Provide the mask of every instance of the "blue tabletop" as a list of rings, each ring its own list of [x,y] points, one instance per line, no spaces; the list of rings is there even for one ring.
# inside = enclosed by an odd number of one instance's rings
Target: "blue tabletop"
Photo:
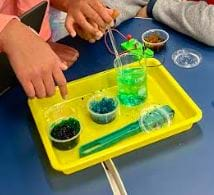
[[[0,151],[0,194],[3,195],[58,195],[85,194],[92,194],[94,195],[99,194],[108,195],[112,193],[103,169],[101,165],[95,166],[84,171],[67,176],[55,171],[51,168],[45,152],[44,150],[29,110],[27,106],[26,99],[23,92],[17,87],[6,94],[2,97],[0,97],[0,133],[1,131],[0,140],[1,144]]]
[[[199,194],[208,195],[214,194],[214,185],[212,184],[214,179],[214,171],[213,167],[214,161],[214,131],[212,130],[214,125],[214,93],[212,89],[212,84],[214,80],[213,48],[208,47],[172,30],[167,27],[152,20],[132,19],[120,25],[119,29],[124,33],[129,33],[140,40],[141,34],[144,31],[151,28],[161,28],[167,30],[170,36],[167,47],[162,53],[165,57],[165,65],[175,78],[203,110],[203,118],[201,122],[193,127],[190,131],[144,148],[115,159],[116,164],[129,194],[140,195],[144,194],[149,195],[174,195],[178,194],[187,195]],[[1,156],[0,167],[0,186],[2,194],[26,194],[39,195],[58,194],[62,195],[71,194],[104,194],[110,194],[112,193],[107,180],[101,166],[98,165],[69,176],[64,175],[55,171],[51,168],[34,123],[27,105],[27,100],[21,88],[17,86],[4,95],[0,97],[0,139],[1,143],[0,152]],[[73,46],[80,51],[80,57],[78,61],[71,69],[66,72],[66,76],[68,81],[72,80],[97,72],[113,67],[112,66],[113,55],[109,54],[104,44],[103,40],[94,44],[89,44],[78,38],[74,39],[67,37],[60,41],[61,42]],[[186,47],[195,49],[201,53],[203,57],[201,65],[196,68],[187,70],[174,66],[171,57],[172,52],[182,47]],[[116,39],[118,43],[123,40],[116,34]]]
[[[214,128],[214,92],[212,88],[214,81],[214,48],[209,47],[197,42],[190,38],[174,31],[165,26],[150,20],[143,20],[137,19],[125,22],[119,29],[123,32],[130,32],[139,39],[142,31],[151,28],[162,28],[169,32],[170,38],[165,52],[165,66],[188,93],[195,101],[203,111],[203,119],[188,132],[179,135],[144,148],[123,156],[114,160],[117,166],[129,194],[140,195],[144,194],[149,195],[214,195],[214,187],[213,183],[214,179]],[[183,69],[174,65],[171,58],[172,53],[176,50],[181,48],[192,48],[198,51],[202,54],[203,58],[201,65],[193,69]]]

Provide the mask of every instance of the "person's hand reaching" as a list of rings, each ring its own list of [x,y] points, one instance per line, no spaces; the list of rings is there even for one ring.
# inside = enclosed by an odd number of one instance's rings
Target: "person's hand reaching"
[[[74,27],[75,29],[75,30],[80,37],[85,40],[89,41],[90,43],[94,43],[95,41],[100,40],[109,26],[113,26],[114,24],[113,20],[112,23],[113,24],[109,24],[104,27],[105,28],[100,28],[96,23],[88,19],[88,22],[92,25],[94,29],[97,29],[97,31],[101,32],[97,35],[92,34],[85,31],[77,24],[76,23]],[[119,12],[117,10],[113,10],[112,15],[111,13],[111,17],[113,18],[114,21],[119,15]]]
[[[106,8],[99,0],[79,0],[77,1],[70,1],[68,5],[67,12],[66,22],[65,24],[66,28],[72,37],[75,37],[77,33],[76,30],[75,25],[78,25],[81,30],[96,37],[99,37],[102,32],[98,29],[105,29],[107,25],[109,25],[113,20],[112,16],[113,10],[111,9]],[[99,27],[100,28],[94,28],[94,23]]]
[[[59,87],[62,97],[66,97],[67,91],[66,80],[62,70],[66,65],[62,63],[58,56],[54,53],[50,46],[34,33],[26,26],[17,20],[11,20],[0,34],[0,42],[2,50],[7,54],[10,61],[12,67],[16,75],[28,97],[32,98],[36,97],[41,98],[54,95],[56,85]]]

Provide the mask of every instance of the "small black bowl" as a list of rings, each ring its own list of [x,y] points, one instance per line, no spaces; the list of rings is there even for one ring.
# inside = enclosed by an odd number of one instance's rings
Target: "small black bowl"
[[[58,122],[53,124],[50,129],[49,134],[50,140],[51,140],[54,147],[60,150],[69,150],[73,148],[78,144],[79,140],[81,127],[79,122],[77,119],[73,118],[65,118],[67,119],[63,119]]]

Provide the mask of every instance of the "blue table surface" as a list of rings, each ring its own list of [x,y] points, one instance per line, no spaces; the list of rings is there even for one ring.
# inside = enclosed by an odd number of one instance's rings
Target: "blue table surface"
[[[182,86],[201,108],[203,112],[203,119],[189,131],[114,159],[129,194],[140,195],[144,194],[149,195],[194,195],[214,195],[214,171],[213,167],[214,161],[214,133],[213,129],[214,123],[214,93],[212,89],[212,84],[214,81],[214,71],[213,56],[214,48],[203,45],[186,36],[176,32],[169,28],[152,20],[131,19],[119,26],[119,30],[125,33],[129,33],[139,40],[141,39],[141,33],[148,29],[155,28],[161,28],[167,30],[170,36],[166,49],[162,52],[160,56],[165,56],[165,66]],[[71,194],[112,194],[110,187],[101,166],[97,165],[80,172],[67,176],[55,171],[51,168],[34,123],[27,105],[27,100],[20,86],[17,86],[4,95],[0,97],[0,139],[1,143],[0,152],[1,156],[0,167],[0,186],[1,190],[0,194],[8,195],[13,194],[26,194],[39,195],[58,194],[62,195]],[[73,39],[66,37],[59,42],[72,46],[80,51],[80,57],[77,63],[69,70],[65,73],[68,81],[72,80],[107,69],[112,67],[113,56],[109,54],[104,44],[103,40],[94,44],[90,44],[78,38]],[[175,66],[171,59],[171,54],[176,50],[181,48],[191,48],[195,49],[201,53],[203,57],[201,65],[193,69],[186,70]],[[118,43],[123,40],[116,34],[116,39]]]

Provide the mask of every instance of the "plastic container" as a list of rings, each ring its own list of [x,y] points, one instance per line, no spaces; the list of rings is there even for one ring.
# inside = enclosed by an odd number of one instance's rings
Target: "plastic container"
[[[49,132],[49,137],[54,147],[60,150],[69,150],[73,148],[78,144],[81,131],[81,129],[80,124],[78,120],[74,118],[69,118],[61,120],[51,125]]]
[[[165,46],[167,41],[168,41],[169,37],[169,34],[165,31],[161,29],[151,29],[147,31],[142,34],[142,40],[145,46],[146,47],[151,49],[155,51],[159,51]]]
[[[198,52],[192,49],[187,48],[183,48],[176,51],[172,54],[172,59],[175,65],[176,65],[182,68],[193,68],[197,66],[201,63],[202,57],[202,55]]]
[[[148,95],[147,84],[147,77],[146,64],[147,60],[139,60],[137,56],[133,54],[125,53],[117,57],[114,61],[114,67],[116,68],[117,72],[117,78],[118,94],[118,98],[121,104],[131,107],[134,106],[144,103],[146,100]]]
[[[117,98],[104,94],[96,94],[89,99],[87,106],[89,112],[92,120],[95,122],[99,124],[106,124],[112,122],[116,117],[118,110],[118,102]]]
[[[69,107],[64,103],[60,103],[62,104],[57,104],[50,108],[45,111],[44,115],[48,125],[48,133],[47,131],[48,136],[51,141],[52,145],[56,148],[60,150],[69,150],[76,146],[78,144],[81,131],[81,128],[78,115],[77,109],[71,108],[73,107]],[[54,127],[56,127],[65,129],[64,130],[63,132],[63,129],[61,133],[62,137],[65,134],[71,136],[66,139],[59,139],[55,137],[52,135]],[[68,132],[71,131],[73,132]]]
[[[145,108],[141,111],[141,115],[139,120],[139,124],[141,128],[142,131],[148,132],[152,131],[156,129],[160,129],[164,127],[169,127],[171,124],[173,117],[174,119],[175,112],[170,106],[166,105],[163,106],[159,105],[151,105],[147,108]]]

